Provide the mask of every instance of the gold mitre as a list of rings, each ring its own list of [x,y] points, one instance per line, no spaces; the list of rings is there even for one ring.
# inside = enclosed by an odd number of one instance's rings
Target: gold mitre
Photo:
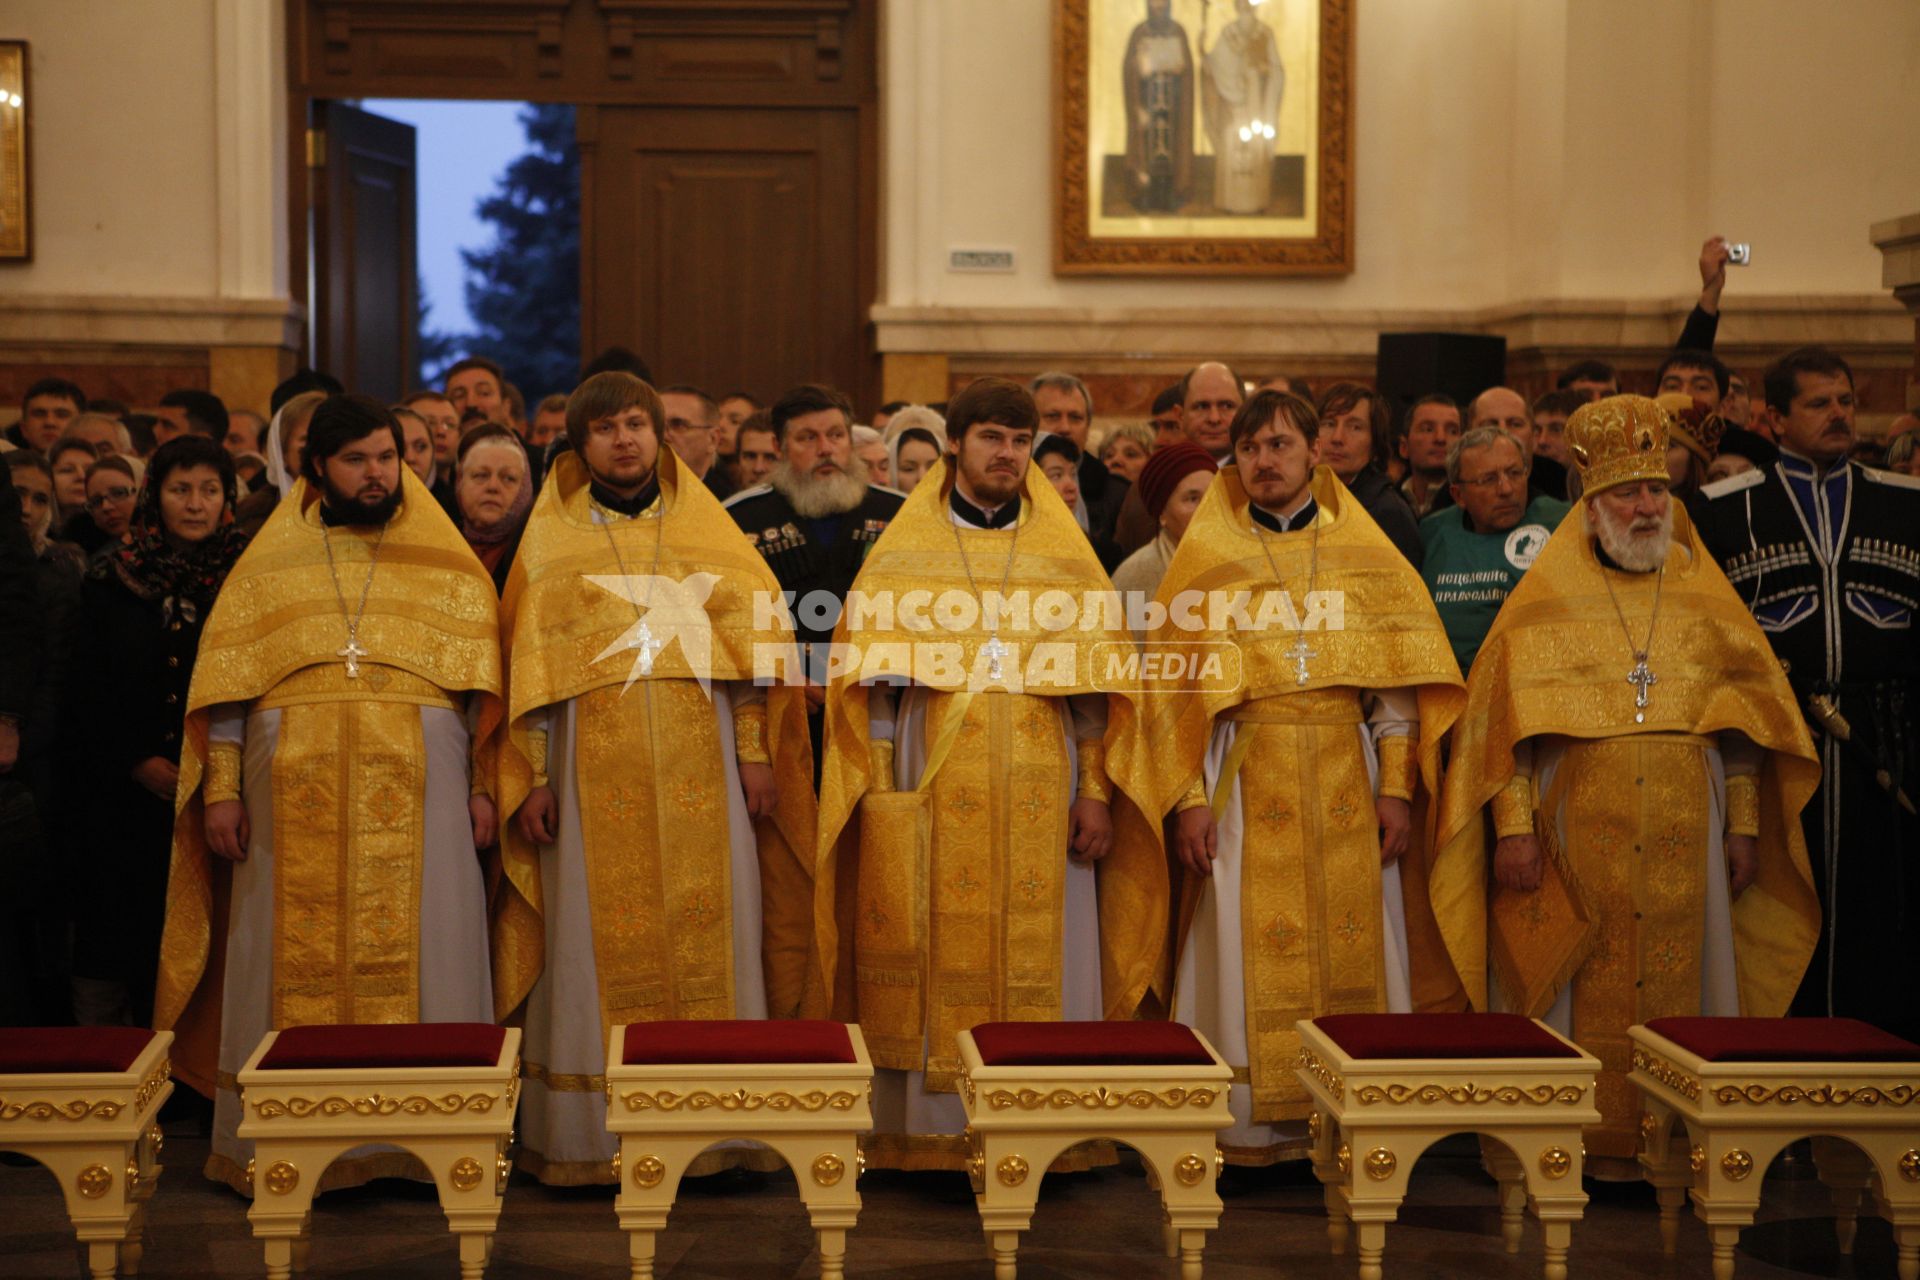
[[[1717,453],[1725,427],[1723,420],[1714,411],[1702,407],[1689,394],[1676,392],[1659,395],[1655,401],[1671,415],[1672,434],[1676,442],[1684,445],[1704,463],[1711,463]]]
[[[1669,434],[1669,416],[1655,400],[1639,395],[1617,395],[1584,405],[1573,414],[1564,428],[1568,449],[1581,477],[1583,497],[1623,484],[1649,480],[1665,482],[1669,477],[1666,460]]]

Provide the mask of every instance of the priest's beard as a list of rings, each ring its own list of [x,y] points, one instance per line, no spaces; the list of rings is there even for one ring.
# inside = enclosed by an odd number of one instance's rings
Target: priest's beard
[[[1590,520],[1601,547],[1612,561],[1626,571],[1639,573],[1652,572],[1664,566],[1671,541],[1673,520],[1671,504],[1658,520],[1642,518],[1619,518],[1597,501],[1589,504]]]
[[[827,476],[796,472],[789,462],[783,459],[769,476],[769,484],[788,499],[797,514],[807,519],[817,519],[845,513],[857,507],[864,500],[868,487],[864,462],[854,458]]]
[[[386,525],[397,512],[402,500],[401,490],[397,487],[377,501],[363,501],[338,489],[329,481],[325,481],[324,503],[337,521],[350,526],[378,527]]]

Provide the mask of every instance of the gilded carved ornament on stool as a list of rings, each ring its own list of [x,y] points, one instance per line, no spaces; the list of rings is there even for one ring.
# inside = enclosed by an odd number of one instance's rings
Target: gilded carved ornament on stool
[[[1720,1162],[1723,1173],[1729,1180],[1738,1181],[1745,1179],[1753,1173],[1754,1163],[1750,1154],[1743,1149],[1731,1148],[1723,1155]]]
[[[102,1164],[93,1164],[81,1169],[76,1178],[76,1188],[82,1196],[91,1199],[97,1199],[103,1196],[111,1189],[113,1180],[112,1173]]]
[[[1369,1178],[1378,1181],[1384,1181],[1391,1178],[1397,1167],[1397,1158],[1392,1151],[1384,1147],[1376,1147],[1369,1151],[1364,1160],[1364,1168]]]
[[[1336,1166],[1339,1172],[1344,1175],[1350,1172],[1352,1167],[1352,1153],[1350,1143],[1342,1142],[1339,1146],[1336,1153]]]
[[[821,1186],[833,1186],[841,1181],[845,1173],[845,1161],[836,1154],[826,1153],[819,1156],[812,1164],[811,1173],[814,1181]]]
[[[1564,1147],[1550,1146],[1542,1151],[1539,1158],[1539,1166],[1542,1172],[1547,1178],[1557,1180],[1565,1177],[1572,1168],[1572,1156]]]
[[[666,1170],[663,1162],[651,1155],[645,1155],[635,1162],[632,1174],[635,1184],[644,1189],[650,1189],[657,1186],[663,1181]]]
[[[1003,1185],[1010,1187],[1016,1187],[1024,1183],[1029,1174],[1030,1166],[1023,1157],[1016,1155],[1009,1155],[1000,1160],[996,1167],[996,1175]]]
[[[291,1162],[278,1160],[265,1171],[264,1183],[268,1191],[276,1195],[287,1195],[298,1186],[300,1175],[298,1169]]]
[[[1905,1180],[1920,1182],[1920,1148],[1909,1148],[1900,1158],[1897,1166],[1901,1175]]]
[[[477,1187],[484,1177],[484,1171],[480,1163],[468,1155],[456,1161],[450,1169],[449,1178],[453,1186],[458,1190],[463,1192],[470,1191]],[[619,1181],[616,1173],[615,1182]]]
[[[1198,1155],[1189,1153],[1181,1158],[1174,1167],[1175,1176],[1183,1185],[1194,1186],[1201,1182],[1206,1175],[1206,1164]]]
[[[1704,1145],[1695,1144],[1690,1148],[1688,1161],[1691,1172],[1698,1174],[1706,1168],[1707,1157]]]
[[[1308,1136],[1311,1141],[1317,1142],[1322,1132],[1323,1121],[1321,1114],[1317,1110],[1309,1114],[1307,1128]]]

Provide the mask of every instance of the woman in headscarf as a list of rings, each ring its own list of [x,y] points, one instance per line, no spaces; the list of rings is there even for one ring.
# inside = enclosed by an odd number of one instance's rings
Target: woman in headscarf
[[[515,432],[497,424],[487,424],[471,429],[458,445],[455,468],[456,478],[455,495],[461,532],[495,582],[497,592],[503,590],[535,496],[526,449]]]
[[[887,447],[888,474],[890,486],[907,495],[945,451],[946,432],[944,417],[926,406],[912,405],[894,414],[882,435]]]
[[[327,397],[326,392],[312,391],[292,397],[274,414],[269,428],[266,449],[266,483],[255,486],[235,510],[235,519],[248,538],[258,532],[281,498],[290,492],[300,473],[300,460],[308,425],[315,410]]]
[[[168,442],[155,451],[124,544],[94,563],[83,586],[67,724],[79,781],[90,799],[74,811],[87,815],[88,838],[76,845],[81,891],[74,966],[75,1015],[80,1023],[148,1025],[164,911],[183,718],[201,630],[222,584],[248,540],[234,520],[238,488],[231,458],[217,442],[188,434]]]

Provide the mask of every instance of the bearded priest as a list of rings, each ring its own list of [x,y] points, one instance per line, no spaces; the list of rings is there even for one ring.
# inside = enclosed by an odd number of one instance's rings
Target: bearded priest
[[[834,636],[827,697],[815,930],[837,1017],[860,1022],[874,1060],[874,1132],[864,1150],[878,1168],[963,1170],[968,1154],[955,1033],[986,1021],[1094,1020],[1134,1016],[1163,950],[1167,875],[1151,802],[1151,761],[1141,736],[1137,667],[1118,599],[1082,531],[1031,458],[1038,411],[1025,387],[986,377],[967,386],[949,405],[947,458],[920,482],[866,559]]]
[[[708,490],[662,442],[663,402],[648,383],[624,371],[591,377],[569,396],[566,427],[573,449],[556,459],[530,518],[503,597],[510,710],[500,761],[506,880],[494,904],[496,1002],[503,1018],[524,1005],[526,1085],[521,1109],[522,1167],[552,1186],[612,1181],[616,1139],[606,1131],[605,1050],[612,1027],[639,1021],[795,1017],[807,1001],[814,802],[801,684],[755,685],[762,665],[769,679],[799,665],[775,576]],[[778,1157],[762,1151],[709,1153],[687,1171],[697,1176],[725,1165],[778,1168]]]
[[[1635,1178],[1639,1105],[1628,1079],[1631,1026],[1665,1015],[1783,1015],[1816,944],[1820,918],[1798,815],[1819,781],[1818,761],[1778,660],[1670,492],[1665,461],[1671,418],[1646,397],[1616,396],[1581,407],[1564,432],[1584,489],[1579,511],[1563,521],[1499,613],[1474,664],[1447,774],[1431,893],[1440,925],[1475,1004],[1542,1017],[1601,1059],[1600,1126],[1586,1135],[1594,1176]],[[1491,810],[1494,891],[1489,908],[1484,811]],[[1491,987],[1479,960],[1483,946],[1492,968]]]
[[[493,1021],[483,868],[476,852],[494,844],[496,821],[484,744],[501,715],[497,610],[488,574],[430,494],[402,462],[400,427],[389,411],[368,397],[333,395],[313,412],[298,481],[235,565],[210,613],[188,697],[156,1021],[176,1030],[175,1073],[217,1103],[208,1175],[250,1195],[250,1145],[236,1136],[241,1107],[233,1078],[266,1030],[306,1024]],[[391,1149],[351,1152],[328,1168],[322,1188],[423,1171],[414,1157]]]
[[[1309,1101],[1292,1070],[1298,1056],[1297,1019],[1331,1013],[1401,1012],[1458,1007],[1458,987],[1424,911],[1423,874],[1443,739],[1464,698],[1442,623],[1417,572],[1329,467],[1316,467],[1318,418],[1310,402],[1272,389],[1249,397],[1229,424],[1230,458],[1202,500],[1161,582],[1156,601],[1165,611],[1146,648],[1165,670],[1179,675],[1149,688],[1162,810],[1175,810],[1175,852],[1185,872],[1175,918],[1177,958],[1171,972],[1173,1017],[1202,1031],[1238,1073],[1228,1099],[1236,1122],[1219,1137],[1227,1161],[1255,1167],[1306,1155]],[[1210,673],[1205,658],[1231,654],[1234,663]]]

